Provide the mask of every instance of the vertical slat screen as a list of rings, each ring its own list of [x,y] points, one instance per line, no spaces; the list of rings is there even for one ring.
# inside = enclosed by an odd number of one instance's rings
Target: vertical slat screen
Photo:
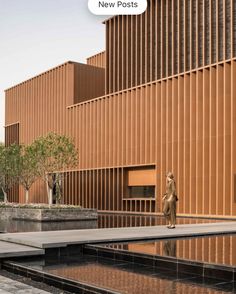
[[[107,31],[106,46],[107,56],[115,62],[107,62],[106,74],[110,79],[106,86],[106,92],[110,93],[147,83],[155,80],[201,67],[227,59],[231,59],[231,42],[234,56],[236,51],[236,5],[234,0],[178,0],[174,1],[168,0],[148,0],[149,5],[146,12],[136,18],[128,16],[117,16],[105,22]],[[117,30],[117,22],[121,22],[119,32]],[[117,62],[118,58],[122,61]],[[113,24],[116,23],[115,29]]]
[[[69,175],[64,179],[65,203],[77,203],[86,207],[96,207],[100,210],[117,210],[143,212],[161,212],[161,197],[165,191],[165,175],[168,170],[172,170],[176,177],[179,199],[178,212],[190,214],[235,215],[236,207],[234,200],[236,165],[235,147],[236,141],[236,87],[235,83],[236,73],[236,8],[234,0],[191,0],[177,0],[173,2],[168,0],[152,0],[147,12],[139,16],[120,16],[109,19],[106,23],[106,89],[109,94],[87,101],[75,100],[82,97],[76,97],[75,65],[70,62],[14,87],[6,91],[6,126],[20,122],[19,143],[28,143],[52,130],[58,133],[72,136],[79,151],[79,167],[74,171],[64,171]],[[150,165],[156,166],[156,199],[126,199],[124,194],[126,169],[130,167],[140,167]],[[31,188],[30,201],[47,202],[45,184],[39,181]],[[100,56],[95,56],[89,61],[101,65]],[[13,140],[6,127],[6,142]],[[20,191],[19,201],[24,201],[23,195]],[[75,101],[81,102],[72,106]],[[89,82],[85,88],[91,86]]]
[[[118,207],[126,211],[138,210],[145,211],[153,211],[152,202],[132,201],[117,204],[114,197],[116,189],[112,173],[115,168],[125,166],[139,166],[152,163],[156,165],[158,174],[157,201],[156,211],[161,211],[160,197],[165,192],[165,174],[167,170],[172,170],[176,176],[179,196],[184,198],[179,203],[179,212],[185,213],[229,215],[236,210],[229,198],[231,193],[231,184],[229,171],[232,153],[230,137],[233,131],[231,126],[232,86],[230,76],[235,60],[217,66],[212,66],[183,75],[172,77],[166,80],[158,81],[149,85],[122,92],[114,96],[106,96],[93,102],[99,106],[102,100],[101,109],[104,124],[97,124],[96,120],[100,117],[95,113],[100,113],[100,106],[94,108],[91,124],[96,126],[96,132],[90,132],[88,128],[85,135],[89,137],[96,136],[95,141],[101,139],[105,144],[99,151],[93,143],[89,155],[85,150],[80,154],[83,159],[80,164],[80,168],[102,168],[107,167],[110,172],[104,170],[103,174],[106,178],[103,183],[106,195],[109,191],[113,198],[106,198],[106,203],[100,209],[112,209]],[[83,103],[75,106],[76,112],[87,112],[92,103]],[[100,159],[89,161],[85,158],[91,154]],[[115,148],[114,142],[119,142],[119,149]],[[80,127],[85,128],[86,122]],[[74,117],[71,122],[75,123]],[[189,176],[190,182],[186,181]],[[227,200],[223,200],[225,196]]]
[[[14,124],[10,125],[9,125],[5,127],[5,146],[9,146],[12,144],[19,144],[19,135],[20,127],[19,123]],[[19,185],[14,185],[10,190],[8,193],[8,201],[13,202],[19,202]]]
[[[87,59],[87,64],[90,65],[102,68],[105,68],[106,66],[106,52],[104,51],[102,52],[101,52],[88,58]]]

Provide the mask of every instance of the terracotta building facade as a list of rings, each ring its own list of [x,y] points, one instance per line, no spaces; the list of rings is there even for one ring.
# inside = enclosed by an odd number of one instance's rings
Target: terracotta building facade
[[[68,62],[6,90],[6,145],[15,142],[28,144],[38,137],[52,131],[73,137],[79,152],[79,164],[77,169],[66,172],[63,188],[65,203],[79,204],[85,207],[94,207],[101,211],[143,213],[160,213],[162,209],[161,199],[165,189],[165,173],[171,170],[175,175],[179,200],[177,213],[185,215],[218,216],[236,216],[236,5],[234,0],[150,0],[146,12],[137,16],[115,16],[105,21],[106,31],[106,50],[87,59],[87,64]],[[47,202],[45,186],[39,181],[35,184],[30,192],[30,202]],[[12,201],[25,202],[21,188],[10,195]]]

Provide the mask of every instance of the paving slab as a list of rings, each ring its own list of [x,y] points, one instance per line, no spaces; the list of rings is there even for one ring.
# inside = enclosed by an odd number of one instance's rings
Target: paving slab
[[[15,281],[9,278],[0,275],[0,293],[7,294],[11,293],[18,294],[28,294],[26,293],[35,294],[49,294],[50,292],[45,291],[31,286],[20,282],[19,281]]]
[[[17,257],[25,256],[42,255],[45,253],[43,249],[36,248],[18,244],[6,242],[4,241],[0,241],[0,258]]]
[[[236,221],[232,222],[224,222],[200,224],[188,224],[179,225],[174,229],[169,229],[165,226],[139,227],[118,228],[100,229],[78,230],[54,231],[33,232],[19,233],[9,233],[0,235],[0,240],[40,248],[51,248],[66,247],[67,245],[80,244],[85,244],[129,241],[141,240],[160,239],[169,238],[188,237],[232,233],[236,233]]]

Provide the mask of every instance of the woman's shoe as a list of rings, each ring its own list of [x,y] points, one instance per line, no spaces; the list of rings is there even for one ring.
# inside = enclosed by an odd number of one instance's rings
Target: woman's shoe
[[[171,227],[171,225],[167,225],[167,228],[170,229]]]
[[[171,227],[170,225],[170,229],[174,229],[176,227],[172,225]]]

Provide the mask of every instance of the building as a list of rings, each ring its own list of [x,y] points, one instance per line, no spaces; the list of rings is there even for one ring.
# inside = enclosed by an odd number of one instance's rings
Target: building
[[[236,40],[236,4],[234,0],[150,0],[147,11],[140,16],[115,16],[105,21],[106,31],[106,51],[87,59],[87,65],[69,62],[6,90],[6,144],[13,142],[29,143],[37,137],[51,131],[66,134],[73,137],[79,150],[79,164],[78,169],[66,172],[67,176],[64,185],[64,199],[66,203],[80,204],[86,207],[97,207],[99,211],[113,211],[156,213],[161,212],[162,208],[161,198],[165,190],[165,173],[170,170],[175,174],[179,199],[178,212],[185,215],[232,216],[236,215]],[[31,201],[47,202],[44,185],[38,181],[30,192]],[[10,196],[16,201],[24,202],[22,190]]]

